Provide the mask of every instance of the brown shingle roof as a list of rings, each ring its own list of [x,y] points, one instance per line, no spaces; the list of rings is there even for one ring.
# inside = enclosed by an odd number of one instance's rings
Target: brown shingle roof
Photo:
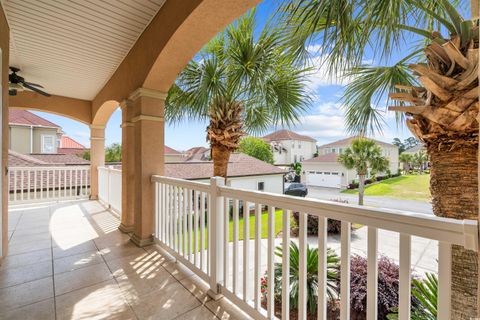
[[[281,174],[287,173],[285,171],[275,166],[257,159],[244,154],[238,153],[240,154],[232,154],[228,166],[228,177],[251,176],[258,175]],[[201,161],[197,162],[169,163],[165,163],[165,175],[167,176],[184,179],[209,179],[213,174],[213,163],[210,161]]]
[[[356,136],[353,136],[351,137],[350,137],[343,139],[330,143],[320,146],[319,147],[319,148],[330,147],[341,146],[345,145],[349,145],[353,142],[352,141],[360,137]],[[380,145],[392,147],[394,145],[377,140],[370,138],[366,138],[373,141]]]
[[[90,164],[90,162],[76,155],[72,154],[31,154],[28,156],[49,164],[68,165],[86,165]]]
[[[15,109],[9,108],[9,124],[14,124],[39,126],[50,127],[60,128],[60,126],[45,119],[26,110]]]
[[[312,158],[307,160],[304,160],[303,163],[315,163],[320,162],[324,163],[329,162],[337,162],[337,154],[335,153],[327,153],[329,154],[320,155],[317,157]]]
[[[268,142],[272,141],[287,140],[296,140],[305,141],[316,142],[316,140],[308,136],[298,134],[294,132],[284,129],[283,130],[279,130],[269,134],[263,137],[264,140]]]

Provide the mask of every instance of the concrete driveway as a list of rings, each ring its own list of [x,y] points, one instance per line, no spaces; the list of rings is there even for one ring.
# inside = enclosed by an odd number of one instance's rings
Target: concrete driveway
[[[364,201],[366,206],[395,209],[416,212],[429,214],[433,214],[431,203],[422,201],[398,199],[389,197],[379,197],[365,196]],[[358,203],[358,195],[341,193],[341,189],[308,186],[308,195],[307,197],[325,200],[339,199],[348,200],[350,204],[354,204]]]

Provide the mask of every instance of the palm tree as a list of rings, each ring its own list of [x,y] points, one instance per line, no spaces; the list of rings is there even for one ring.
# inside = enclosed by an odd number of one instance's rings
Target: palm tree
[[[322,40],[322,54],[329,71],[334,74],[343,73],[351,79],[344,92],[343,103],[346,110],[346,124],[351,132],[366,134],[381,130],[383,123],[381,103],[388,92],[395,105],[389,109],[396,111],[397,119],[405,122],[414,135],[425,144],[431,165],[430,185],[433,211],[437,216],[461,219],[478,219],[478,124],[476,120],[479,109],[478,69],[479,65],[479,0],[471,0],[471,19],[464,18],[448,0],[404,0],[392,1],[382,0],[356,1],[294,0],[282,8],[284,22],[292,32],[287,39],[298,57],[305,56],[306,47],[312,40]],[[452,319],[469,319],[477,316],[478,264],[478,254],[453,245],[452,252]],[[372,66],[361,65],[366,48],[374,50],[376,65]],[[392,52],[406,54],[399,60],[394,62]]]
[[[338,157],[338,161],[348,169],[355,169],[359,179],[359,196],[358,205],[364,205],[364,189],[366,176],[370,170],[377,172],[387,171],[389,162],[387,158],[383,156],[381,149],[373,140],[362,138],[358,138],[352,141],[352,145],[344,150]]]
[[[230,155],[234,151],[238,149],[241,137],[247,133],[261,133],[273,125],[292,125],[306,109],[310,101],[305,86],[309,69],[295,62],[284,48],[279,30],[267,25],[256,37],[255,20],[255,11],[253,10],[210,41],[197,57],[190,62],[178,77],[175,84],[169,91],[166,103],[166,119],[171,122],[177,122],[185,119],[210,120],[207,130],[207,139],[210,143],[215,176],[227,177],[227,167]]]
[[[410,154],[403,153],[399,155],[399,160],[402,164],[402,166],[404,173],[405,174],[410,171],[412,162],[413,162],[413,156]]]
[[[422,151],[418,151],[420,152],[415,153],[412,158],[414,164],[418,169],[420,173],[423,173],[424,168],[425,164],[428,160],[427,154]]]

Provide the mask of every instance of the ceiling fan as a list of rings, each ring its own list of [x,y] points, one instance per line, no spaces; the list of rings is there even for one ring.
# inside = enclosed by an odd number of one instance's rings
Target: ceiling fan
[[[33,91],[45,96],[50,97],[51,95],[39,89],[40,88],[44,88],[41,85],[29,82],[26,82],[25,79],[17,74],[20,70],[19,68],[14,67],[10,67],[11,74],[10,72],[9,77],[9,95],[12,96],[16,96],[18,91],[23,91],[26,89]]]

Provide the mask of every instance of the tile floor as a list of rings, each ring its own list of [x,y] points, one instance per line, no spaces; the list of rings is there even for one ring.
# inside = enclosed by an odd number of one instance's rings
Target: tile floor
[[[194,275],[163,253],[155,246],[140,249],[131,243],[128,236],[118,231],[118,218],[94,200],[49,204],[39,204],[10,208],[9,219],[9,253],[0,266],[0,319],[59,319],[247,319],[245,315],[224,299],[213,301],[206,294],[207,287]]]

